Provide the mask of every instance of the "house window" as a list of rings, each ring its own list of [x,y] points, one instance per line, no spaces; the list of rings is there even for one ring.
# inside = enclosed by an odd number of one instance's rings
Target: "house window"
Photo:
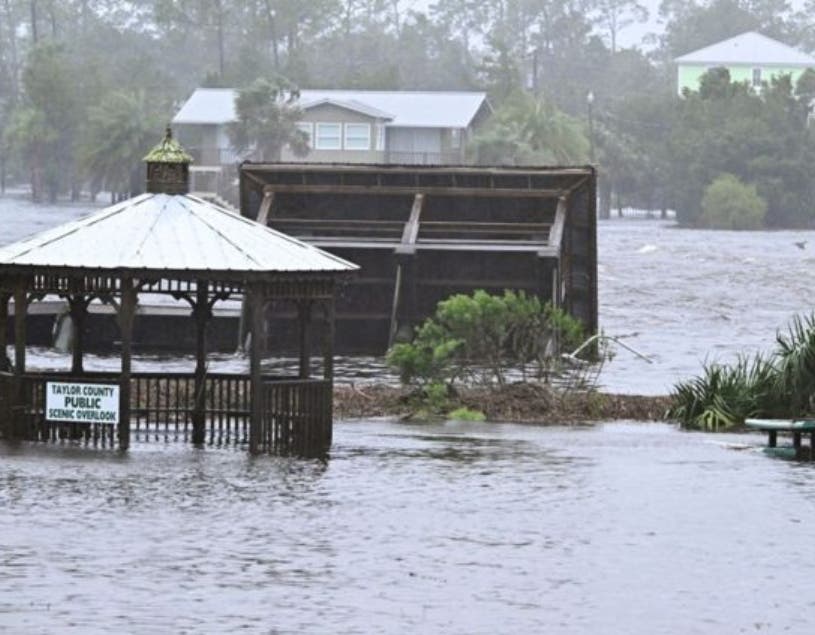
[[[376,151],[385,151],[385,124],[376,124]]]
[[[371,129],[369,124],[347,123],[345,126],[345,141],[344,146],[346,150],[369,150],[371,143]]]
[[[461,146],[461,129],[455,128],[450,130],[450,144],[452,149],[459,149]]]
[[[316,139],[315,148],[321,150],[338,150],[342,148],[342,124],[338,123],[316,123]]]
[[[313,124],[309,122],[299,122],[296,124],[296,128],[306,134],[307,140],[307,144],[309,148],[313,148]]]
[[[752,85],[755,87],[760,87],[762,82],[762,72],[761,68],[753,68],[752,73]]]

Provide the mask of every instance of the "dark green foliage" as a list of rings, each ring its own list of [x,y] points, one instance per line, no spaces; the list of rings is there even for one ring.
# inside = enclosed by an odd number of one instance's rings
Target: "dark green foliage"
[[[679,420],[685,427],[713,431],[718,431],[742,424],[746,418],[766,415],[767,400],[771,397],[776,375],[775,369],[771,362],[760,356],[751,359],[742,357],[733,365],[705,364],[702,376],[676,385],[672,396],[674,405],[669,412],[669,416]]]
[[[565,114],[551,103],[517,91],[496,112],[482,132],[476,136],[471,147],[473,155],[477,162],[486,165],[566,165],[587,163],[589,156],[589,141],[583,123]]]
[[[395,345],[388,354],[388,363],[398,370],[403,383],[412,383],[424,388],[431,385],[451,385],[458,380],[489,385],[506,383],[509,372],[519,373],[525,380],[531,371],[537,378],[545,378],[555,364],[558,339],[563,348],[572,348],[582,341],[583,332],[581,324],[562,311],[541,302],[539,298],[526,295],[522,292],[506,291],[503,296],[493,296],[481,290],[471,295],[458,294],[439,303],[435,314],[418,329],[414,341]]]
[[[778,333],[776,350],[769,356],[756,355],[753,359],[742,357],[733,365],[705,364],[702,376],[676,384],[672,395],[673,405],[668,414],[689,428],[716,431],[743,424],[745,418],[801,418],[813,414],[815,390],[815,314],[804,318],[795,317],[786,333]]]
[[[240,151],[254,150],[259,154],[256,158],[262,161],[279,161],[281,151],[284,146],[289,145],[295,154],[302,156],[308,153],[308,140],[305,133],[296,128],[296,123],[302,116],[302,112],[298,106],[299,92],[295,86],[283,78],[270,79],[259,78],[249,86],[239,91],[235,101],[235,108],[237,119],[229,128],[229,134],[233,147]]]
[[[759,94],[745,83],[732,83],[725,69],[713,69],[704,76],[699,92],[687,92],[679,105],[669,146],[673,159],[670,163],[671,190],[679,219],[686,225],[700,225],[705,191],[723,173],[731,174],[744,183],[755,185],[758,195],[768,203],[765,225],[773,227],[810,225],[815,219],[811,201],[815,195],[815,186],[809,176],[815,157],[815,143],[806,126],[805,109],[795,96],[789,76],[773,79]]]
[[[741,230],[750,229],[759,229],[763,227],[768,204],[757,194],[755,186],[746,185],[733,175],[727,174],[719,177],[710,184],[706,190],[701,204],[702,210],[699,224],[708,228]]]

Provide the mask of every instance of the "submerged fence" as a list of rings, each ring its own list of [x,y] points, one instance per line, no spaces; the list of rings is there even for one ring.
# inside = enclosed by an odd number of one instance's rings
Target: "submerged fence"
[[[133,439],[144,442],[192,441],[195,413],[203,415],[205,426],[205,443],[214,446],[241,446],[249,443],[252,402],[251,382],[248,375],[230,374],[208,374],[202,388],[198,393],[194,375],[185,373],[136,373],[130,379],[130,434]],[[306,456],[324,454],[330,446],[332,431],[332,393],[330,380],[302,379],[264,376],[262,381],[260,451],[290,453]],[[69,441],[101,447],[115,447],[118,440],[118,426],[105,423],[49,421],[46,415],[46,386],[49,381],[112,384],[118,383],[118,375],[109,373],[89,373],[78,376],[61,373],[28,373],[20,378],[8,373],[0,373],[0,438],[35,441]]]

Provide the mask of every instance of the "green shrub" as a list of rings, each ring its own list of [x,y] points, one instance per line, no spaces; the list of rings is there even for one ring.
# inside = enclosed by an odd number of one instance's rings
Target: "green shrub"
[[[767,400],[772,397],[776,374],[772,361],[758,355],[752,360],[742,357],[733,365],[705,364],[702,376],[677,384],[672,395],[673,404],[667,415],[680,421],[684,427],[709,431],[719,431],[743,424],[746,418],[764,416],[767,412]]]
[[[448,415],[448,419],[456,421],[468,421],[481,422],[486,420],[486,416],[482,412],[475,410],[471,410],[465,407],[462,407],[452,411]]]
[[[757,355],[751,359],[740,357],[734,365],[705,364],[702,376],[676,384],[672,396],[672,405],[668,415],[679,420],[684,427],[714,431],[725,429],[742,424],[746,418],[805,418],[813,412],[815,391],[815,315],[804,318],[795,317],[786,333],[777,334],[777,349],[768,356]]]
[[[537,369],[538,378],[546,376],[558,358],[559,346],[571,347],[582,341],[583,331],[581,323],[564,312],[522,292],[507,291],[501,296],[493,296],[480,289],[471,295],[457,294],[439,303],[435,314],[418,328],[413,342],[395,345],[388,353],[387,362],[397,370],[403,383],[424,386],[433,383],[449,385],[460,379],[475,383],[505,385],[509,370],[520,372],[526,380],[529,366]]]
[[[702,201],[702,211],[699,222],[706,227],[718,229],[733,229],[738,230],[759,229],[763,227],[767,209],[767,202],[758,194],[755,186],[742,183],[735,175],[725,174],[714,180],[706,189]]]

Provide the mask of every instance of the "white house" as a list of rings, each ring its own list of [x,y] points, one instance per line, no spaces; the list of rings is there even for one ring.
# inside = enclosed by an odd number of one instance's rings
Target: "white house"
[[[309,137],[311,150],[306,157],[297,157],[285,149],[281,158],[285,161],[432,164],[454,164],[464,162],[466,145],[475,127],[485,119],[491,110],[484,92],[443,92],[332,90],[301,90],[299,104],[304,116],[298,125]],[[231,149],[227,133],[227,125],[235,120],[235,89],[196,89],[173,118],[173,126],[179,139],[195,159],[198,169],[233,164],[241,159]]]
[[[747,32],[678,57],[674,60],[677,66],[677,91],[681,95],[685,89],[693,91],[698,90],[701,78],[705,73],[713,68],[722,67],[728,69],[732,81],[739,82],[747,81],[757,90],[772,78],[785,74],[790,74],[794,83],[807,68],[815,68],[815,58],[785,44],[757,32]]]

